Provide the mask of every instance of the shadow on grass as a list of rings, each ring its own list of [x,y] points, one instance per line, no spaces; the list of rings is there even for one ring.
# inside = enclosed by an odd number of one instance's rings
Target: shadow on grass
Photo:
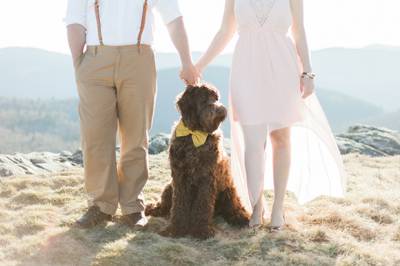
[[[229,265],[237,263],[248,263],[276,265],[280,263],[293,263],[307,265],[313,265],[312,261],[316,260],[321,265],[329,265],[338,254],[329,254],[324,258],[320,258],[321,253],[326,253],[325,249],[329,249],[332,245],[328,243],[319,243],[320,249],[306,247],[307,240],[299,236],[299,232],[289,230],[273,235],[269,234],[265,229],[253,230],[245,229],[241,230],[230,227],[220,219],[216,220],[217,232],[217,237],[203,241],[187,238],[168,238],[157,235],[169,222],[163,218],[150,218],[147,226],[141,229],[133,229],[118,223],[111,223],[86,230],[69,227],[61,227],[64,231],[49,237],[43,240],[40,248],[28,258],[24,259],[19,265],[132,265],[204,265],[211,262],[221,265]]]
[[[103,248],[106,245],[124,237],[130,231],[121,225],[108,223],[110,224],[100,226],[90,229],[82,229],[70,227],[64,232],[51,236],[44,240],[38,251],[20,263],[20,265],[91,265],[93,260],[96,256]]]

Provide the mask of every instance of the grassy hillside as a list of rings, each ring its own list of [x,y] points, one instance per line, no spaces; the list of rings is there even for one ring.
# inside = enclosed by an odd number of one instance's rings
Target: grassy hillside
[[[74,150],[79,147],[79,137],[78,100],[46,100],[10,99],[0,98],[0,153],[24,152]]]
[[[316,91],[318,98],[327,116],[332,128],[335,132],[343,132],[347,130],[349,126],[365,121],[369,121],[371,126],[372,125],[388,126],[386,127],[396,130],[400,130],[397,124],[386,123],[386,125],[379,124],[378,121],[372,120],[367,120],[371,117],[384,116],[383,110],[378,107],[354,97],[349,96],[339,92],[317,88]],[[389,121],[392,117],[388,117]]]
[[[83,185],[82,173],[80,169],[48,176],[3,178],[0,183],[0,265],[18,265],[184,265],[400,265],[400,203],[397,196],[400,190],[399,157],[371,158],[355,155],[348,155],[344,157],[349,180],[348,195],[343,199],[321,198],[300,207],[289,194],[285,207],[288,224],[288,230],[272,235],[264,228],[256,230],[246,229],[240,230],[232,228],[220,219],[216,220],[217,234],[215,238],[205,241],[198,241],[188,238],[176,239],[164,238],[155,233],[166,225],[165,219],[150,219],[149,225],[142,231],[135,231],[119,224],[112,223],[90,230],[80,230],[69,227],[73,222],[85,210],[85,197]],[[156,200],[170,176],[165,153],[150,158],[150,180],[145,189],[146,199],[150,202]],[[268,202],[271,202],[271,193],[267,193]]]

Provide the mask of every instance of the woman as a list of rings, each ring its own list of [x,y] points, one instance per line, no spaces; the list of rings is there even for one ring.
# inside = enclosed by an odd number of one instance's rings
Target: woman
[[[265,206],[263,192],[264,188],[274,188],[274,202],[272,208],[270,226],[270,230],[280,230],[285,222],[283,205],[286,189],[293,191],[301,204],[322,195],[343,196],[345,189],[345,182],[342,160],[329,125],[314,92],[314,76],[311,67],[303,20],[303,0],[226,0],[223,24],[205,54],[201,57],[196,66],[200,72],[223,50],[238,29],[239,37],[234,53],[231,72],[231,83],[229,96],[231,131],[231,166],[235,181],[244,203],[252,214],[250,226],[262,225],[266,216],[264,210]]]

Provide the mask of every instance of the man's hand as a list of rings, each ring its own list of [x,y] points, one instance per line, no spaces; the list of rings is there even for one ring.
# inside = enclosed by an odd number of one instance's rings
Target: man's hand
[[[188,85],[194,85],[199,82],[200,74],[193,64],[190,51],[188,40],[182,17],[179,17],[167,25],[168,30],[171,38],[180,56],[182,64],[182,69],[180,74],[180,78]]]
[[[184,81],[186,85],[195,85],[199,83],[200,79],[200,73],[193,64],[183,65],[181,72],[180,73],[180,78]]]

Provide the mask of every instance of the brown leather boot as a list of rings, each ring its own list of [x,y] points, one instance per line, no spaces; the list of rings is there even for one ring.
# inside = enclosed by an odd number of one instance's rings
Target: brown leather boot
[[[75,226],[76,226],[80,228],[85,228],[85,229],[94,227],[99,224],[107,222],[112,220],[112,216],[104,213],[99,210],[101,209],[97,206],[91,206],[84,215],[75,222]]]
[[[148,222],[147,218],[146,217],[143,212],[138,212],[136,213],[129,214],[127,215],[123,215],[121,218],[121,222],[126,225],[133,228],[143,228]]]

